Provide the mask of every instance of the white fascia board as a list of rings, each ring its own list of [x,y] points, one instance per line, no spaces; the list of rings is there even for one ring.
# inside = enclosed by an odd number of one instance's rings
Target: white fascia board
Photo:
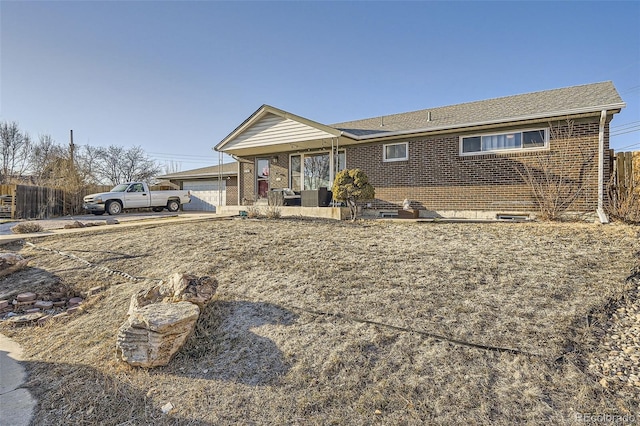
[[[221,175],[226,176],[234,176],[238,173],[234,171],[232,172],[227,171],[220,173],[216,171],[212,171],[214,172],[204,173],[187,174],[165,175],[159,178],[166,179],[171,179],[176,180],[180,179],[180,180],[192,178],[200,178],[210,176],[217,176]]]

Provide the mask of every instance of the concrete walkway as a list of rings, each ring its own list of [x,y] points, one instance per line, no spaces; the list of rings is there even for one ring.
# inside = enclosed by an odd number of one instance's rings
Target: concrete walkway
[[[29,425],[36,403],[36,402],[27,389],[21,388],[26,378],[26,374],[22,365],[18,362],[22,356],[22,349],[17,343],[0,333],[0,426],[18,426]]]

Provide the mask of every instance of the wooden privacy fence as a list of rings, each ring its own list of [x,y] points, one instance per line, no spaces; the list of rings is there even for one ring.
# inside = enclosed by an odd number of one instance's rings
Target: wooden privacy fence
[[[64,191],[57,189],[44,187],[23,185],[0,185],[0,217],[14,219],[39,219],[62,215],[64,211]]]
[[[84,196],[91,193],[107,192],[114,186],[108,185],[96,185],[84,188],[81,192],[66,191],[59,189],[38,186],[20,185],[0,185],[0,218],[17,219],[41,219],[58,216],[79,214],[83,213],[82,202]],[[168,188],[161,186],[152,186],[150,190],[162,190]]]
[[[612,183],[616,188],[633,189],[640,185],[640,151],[635,151],[633,152],[621,152],[615,153],[612,157],[612,169],[611,171]]]

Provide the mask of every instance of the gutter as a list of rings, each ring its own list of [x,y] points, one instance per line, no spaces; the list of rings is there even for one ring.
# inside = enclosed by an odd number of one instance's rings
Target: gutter
[[[604,133],[606,120],[607,110],[603,109],[600,116],[599,131],[599,141],[598,156],[599,160],[598,165],[598,200],[597,213],[601,224],[606,224],[610,222],[604,209]]]

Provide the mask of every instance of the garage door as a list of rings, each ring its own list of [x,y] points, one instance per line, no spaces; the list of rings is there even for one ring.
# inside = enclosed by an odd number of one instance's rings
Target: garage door
[[[226,183],[223,179],[222,181],[215,180],[213,181],[187,181],[183,182],[183,189],[191,191],[191,202],[182,206],[185,211],[215,211],[215,205],[226,205]],[[220,191],[218,186],[220,183]]]

